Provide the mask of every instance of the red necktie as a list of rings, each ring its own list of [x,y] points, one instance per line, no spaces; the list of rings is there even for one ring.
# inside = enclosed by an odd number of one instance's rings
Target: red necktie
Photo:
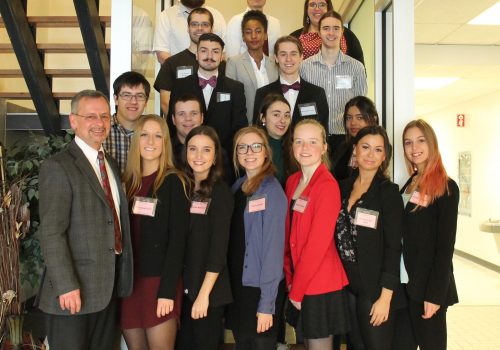
[[[217,81],[217,77],[214,75],[215,76],[211,76],[209,79],[205,79],[201,77],[199,77],[199,85],[203,90],[207,85],[207,84],[211,86],[213,88],[215,88]]]
[[[122,238],[119,221],[115,207],[110,184],[105,164],[104,158],[104,154],[101,150],[98,153],[98,161],[101,177],[101,181],[103,189],[105,193],[108,204],[112,210],[114,223],[115,249],[116,254],[122,254]]]
[[[298,91],[300,90],[300,82],[296,82],[290,85],[286,84],[281,84],[281,86],[283,93],[284,94],[290,90],[291,89]]]

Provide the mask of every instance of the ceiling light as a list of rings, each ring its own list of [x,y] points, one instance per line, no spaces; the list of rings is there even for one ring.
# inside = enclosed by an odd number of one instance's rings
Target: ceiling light
[[[469,21],[468,24],[475,25],[500,25],[500,2],[497,2],[496,4],[487,9],[476,17]]]
[[[458,80],[458,77],[415,77],[415,89],[420,90],[437,90],[449,85]]]

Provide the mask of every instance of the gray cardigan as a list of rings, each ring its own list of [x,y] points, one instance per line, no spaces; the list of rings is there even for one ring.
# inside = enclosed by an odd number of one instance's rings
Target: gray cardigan
[[[250,199],[265,195],[266,201],[265,210],[251,213],[246,206],[244,214],[244,221],[246,246],[242,281],[243,285],[260,288],[261,294],[257,312],[269,314],[275,314],[275,302],[278,290],[278,285],[284,276],[283,267],[285,232],[285,223],[287,208],[287,199],[279,182],[273,175],[265,178],[260,186]],[[236,181],[232,188],[233,193],[237,191],[246,179],[245,175]]]

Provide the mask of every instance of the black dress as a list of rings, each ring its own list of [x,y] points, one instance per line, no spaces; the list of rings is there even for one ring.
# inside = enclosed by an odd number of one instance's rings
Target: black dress
[[[231,232],[228,251],[228,264],[230,276],[231,286],[234,302],[228,306],[226,314],[226,328],[231,329],[238,340],[247,340],[251,338],[262,337],[277,337],[276,316],[282,312],[282,301],[284,294],[285,285],[283,281],[279,284],[275,313],[273,316],[273,326],[267,331],[263,333],[257,333],[257,319],[256,315],[260,299],[260,288],[245,286],[242,283],[243,270],[245,251],[245,242],[244,213],[247,202],[247,197],[240,188],[235,194],[234,210],[231,222]]]

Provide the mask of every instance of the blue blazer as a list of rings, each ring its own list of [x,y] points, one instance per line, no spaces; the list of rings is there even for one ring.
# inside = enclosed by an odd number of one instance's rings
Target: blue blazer
[[[266,205],[265,210],[251,213],[248,210],[248,203],[244,213],[244,221],[246,246],[242,281],[242,285],[260,288],[261,294],[257,312],[269,314],[275,314],[275,302],[278,290],[278,285],[284,276],[283,267],[285,232],[285,223],[287,208],[287,200],[281,185],[273,175],[265,178],[258,189],[251,198],[266,195]],[[236,181],[232,188],[234,194],[248,177],[245,176]]]

